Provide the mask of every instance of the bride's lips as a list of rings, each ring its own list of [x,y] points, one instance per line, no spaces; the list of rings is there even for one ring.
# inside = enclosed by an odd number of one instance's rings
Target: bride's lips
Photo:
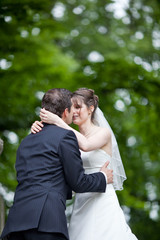
[[[77,119],[79,116],[77,115],[73,115],[73,120]]]

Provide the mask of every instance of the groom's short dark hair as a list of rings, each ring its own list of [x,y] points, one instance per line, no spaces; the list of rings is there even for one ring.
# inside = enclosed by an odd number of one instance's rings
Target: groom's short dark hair
[[[49,111],[56,114],[60,117],[62,117],[62,114],[67,107],[68,109],[69,113],[72,105],[71,99],[72,97],[72,93],[68,90],[64,88],[55,88],[47,91],[43,97],[42,102],[42,108],[44,108]]]

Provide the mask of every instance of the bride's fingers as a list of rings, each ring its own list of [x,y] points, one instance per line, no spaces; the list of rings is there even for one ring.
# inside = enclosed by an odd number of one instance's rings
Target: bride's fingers
[[[33,130],[38,131],[40,131],[42,128],[38,126],[35,126]]]
[[[45,118],[46,116],[46,114],[45,113],[41,113],[40,111],[40,116],[41,118]]]
[[[34,125],[35,124],[34,126],[36,127],[40,127],[40,129],[43,128],[43,123],[38,121],[35,121]]]
[[[44,113],[45,115],[46,111],[43,107],[40,111],[40,113]]]
[[[31,131],[35,133],[40,131],[40,129],[36,128],[38,127],[32,126],[31,129]]]
[[[48,116],[46,114],[42,114],[41,116],[40,114],[40,117],[43,123],[44,122],[48,120]]]
[[[32,124],[31,129],[31,133],[35,133],[34,134],[37,132],[33,126]]]
[[[37,122],[33,123],[31,127],[31,131],[38,132],[42,130],[43,126],[43,124],[39,122],[35,123]]]
[[[32,124],[32,126],[33,128],[41,130],[43,127],[43,126],[42,122],[36,121]]]
[[[41,116],[40,114],[40,117],[43,123],[46,119],[46,117],[45,116]]]
[[[36,134],[37,132],[33,130],[31,130],[31,133]]]
[[[43,117],[42,118],[40,117],[42,121],[42,122],[46,123],[47,122],[47,118]]]
[[[44,120],[47,118],[45,116],[41,116],[40,114],[40,117],[43,123],[43,119]]]

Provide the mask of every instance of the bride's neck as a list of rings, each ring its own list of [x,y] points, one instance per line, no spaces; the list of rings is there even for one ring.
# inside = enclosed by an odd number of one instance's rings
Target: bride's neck
[[[86,122],[80,125],[79,128],[80,133],[84,135],[84,136],[88,138],[91,134],[92,135],[93,132],[96,127],[91,121],[87,121],[89,122]]]

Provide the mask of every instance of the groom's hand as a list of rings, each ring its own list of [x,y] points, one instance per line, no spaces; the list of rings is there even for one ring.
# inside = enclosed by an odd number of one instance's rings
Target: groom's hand
[[[109,161],[107,161],[102,167],[100,170],[101,172],[105,173],[105,174],[107,177],[107,184],[112,183],[113,183],[113,170],[111,169],[107,169],[108,164],[109,166]]]

